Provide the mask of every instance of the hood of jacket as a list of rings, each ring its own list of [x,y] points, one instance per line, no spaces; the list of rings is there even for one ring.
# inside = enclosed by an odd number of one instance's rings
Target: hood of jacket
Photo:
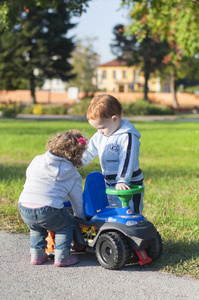
[[[37,166],[37,170],[40,171],[40,176],[49,177],[52,179],[59,181],[70,179],[73,175],[77,175],[77,169],[72,163],[72,162],[67,160],[67,159],[53,155],[49,150],[45,154],[36,156],[34,160],[34,165]]]
[[[123,133],[127,133],[128,132],[134,135],[139,139],[140,139],[141,135],[138,131],[133,124],[132,124],[127,120],[123,119],[122,121],[122,125],[118,130],[113,133],[113,135],[119,135]]]

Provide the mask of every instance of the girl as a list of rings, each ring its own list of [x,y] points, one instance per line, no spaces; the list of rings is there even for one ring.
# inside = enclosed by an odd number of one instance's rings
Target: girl
[[[22,192],[19,198],[19,208],[21,216],[24,221],[30,229],[30,234],[31,246],[30,250],[31,256],[31,264],[35,265],[39,265],[47,261],[48,257],[45,253],[46,244],[47,230],[55,232],[55,245],[54,249],[55,257],[54,265],[60,267],[72,265],[77,263],[77,257],[70,254],[71,244],[73,237],[73,231],[75,224],[74,218],[68,212],[63,203],[70,198],[74,214],[76,217],[84,219],[82,189],[82,178],[76,169],[82,165],[82,155],[86,148],[86,141],[78,130],[70,130],[65,133],[59,133],[47,141],[47,152],[41,155],[37,155],[30,164],[26,172],[26,181]]]

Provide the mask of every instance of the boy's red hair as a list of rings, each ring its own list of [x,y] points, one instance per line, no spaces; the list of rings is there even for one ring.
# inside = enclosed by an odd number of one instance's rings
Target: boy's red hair
[[[108,94],[100,94],[102,95],[95,96],[91,101],[87,111],[87,115],[86,116],[88,120],[95,120],[99,118],[102,119],[110,118],[114,115],[116,115],[120,117],[122,113],[122,107],[119,101],[114,97]]]

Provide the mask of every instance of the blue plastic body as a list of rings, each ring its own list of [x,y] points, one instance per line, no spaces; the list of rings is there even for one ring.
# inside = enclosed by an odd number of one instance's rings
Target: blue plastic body
[[[90,224],[97,221],[110,222],[120,223],[124,224],[128,226],[136,225],[138,221],[146,220],[141,214],[133,214],[130,207],[113,206],[109,206],[106,192],[106,188],[104,179],[103,175],[99,172],[93,172],[88,175],[85,183],[85,187],[83,195],[84,205],[84,212],[87,217],[91,217]]]
[[[91,217],[90,222],[88,223],[93,223],[97,221],[110,222],[120,223],[124,224],[128,226],[136,225],[138,221],[146,220],[143,215],[139,214],[134,214],[130,208],[130,207],[113,206],[109,206],[108,200],[106,192],[106,188],[104,179],[103,175],[99,172],[96,171],[89,174],[86,179],[84,191],[83,196],[83,202],[84,212],[86,217]],[[71,206],[70,200],[64,203],[65,208]]]
[[[107,197],[107,195],[105,192],[106,188],[104,179],[103,175],[99,172],[93,172],[88,175],[86,179],[84,191],[83,196],[84,210],[85,216],[92,217],[96,214],[97,211],[109,205]]]

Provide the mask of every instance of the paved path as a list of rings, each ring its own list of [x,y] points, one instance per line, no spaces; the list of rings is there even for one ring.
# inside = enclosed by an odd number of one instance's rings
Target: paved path
[[[10,234],[0,231],[0,300],[27,300],[31,299],[44,300],[56,300],[60,299],[73,300],[171,300],[199,300],[199,281],[188,277],[179,277],[151,270],[145,267],[131,266],[125,266],[120,270],[114,271],[106,270],[99,265],[94,254],[77,253],[79,260],[78,264],[70,267],[62,268],[55,268],[51,260],[45,264],[40,266],[34,266],[30,265],[29,247],[29,236],[21,234]]]

